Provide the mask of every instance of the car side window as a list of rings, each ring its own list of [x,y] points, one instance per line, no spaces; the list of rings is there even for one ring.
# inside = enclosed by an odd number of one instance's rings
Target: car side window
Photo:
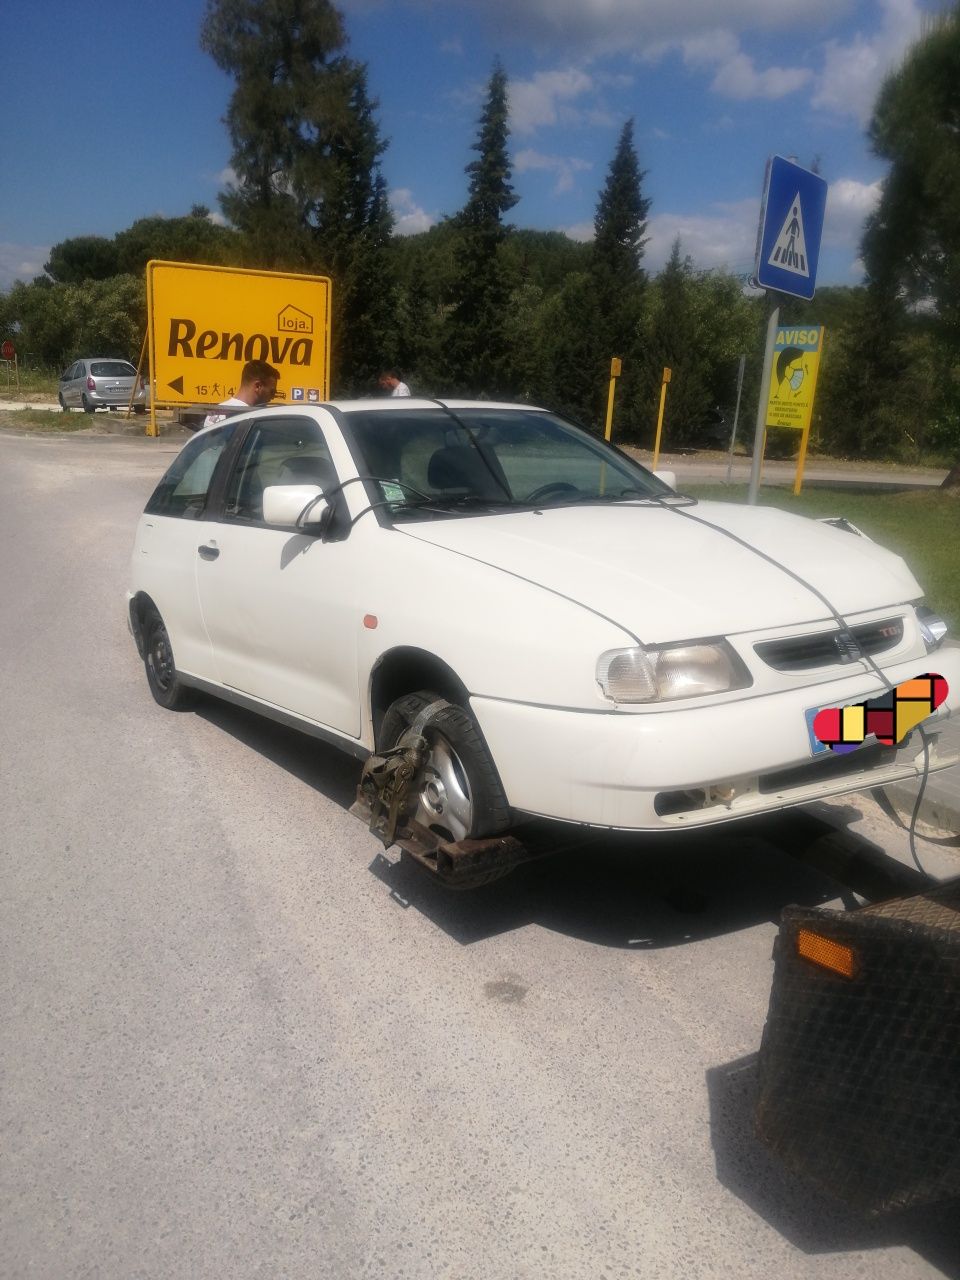
[[[227,484],[223,519],[259,523],[263,518],[263,492],[266,487],[279,485],[317,485],[325,492],[339,482],[322,430],[312,419],[293,417],[278,418],[272,412],[269,419],[258,421],[250,428]]]
[[[203,432],[187,444],[164,476],[144,510],[148,514],[197,519],[204,513],[209,489],[218,461],[234,433],[235,424],[228,424],[220,428]]]

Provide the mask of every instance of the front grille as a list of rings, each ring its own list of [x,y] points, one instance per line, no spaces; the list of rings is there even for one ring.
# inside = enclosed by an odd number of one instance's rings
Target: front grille
[[[754,647],[755,651],[764,662],[780,671],[801,671],[856,661],[861,654],[873,656],[896,647],[903,639],[903,621],[901,616],[851,627],[848,632],[834,630],[757,643]],[[850,643],[849,634],[857,641],[855,645]]]

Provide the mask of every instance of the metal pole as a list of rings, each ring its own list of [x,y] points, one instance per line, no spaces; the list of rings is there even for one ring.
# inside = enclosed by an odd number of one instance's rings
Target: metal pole
[[[751,505],[756,505],[760,478],[772,366],[780,311],[777,293],[768,290],[767,295],[767,305],[769,310],[764,361],[757,411],[753,455],[747,502]]]
[[[746,356],[742,354],[739,359],[737,383],[736,404],[729,449],[726,483],[730,484],[740,407]]]

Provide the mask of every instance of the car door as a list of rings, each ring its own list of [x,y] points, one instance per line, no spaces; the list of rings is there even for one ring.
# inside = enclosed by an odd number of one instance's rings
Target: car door
[[[75,380],[79,363],[75,362],[61,376],[60,390],[64,403],[68,405],[73,405],[79,402],[76,392]]]
[[[197,568],[200,603],[218,671],[220,683],[356,738],[360,733],[357,642],[360,620],[357,602],[358,546],[355,537],[327,538],[270,527],[263,523],[262,491],[270,485],[317,483],[327,491],[338,481],[324,433],[314,419],[270,412],[252,422],[227,481],[220,518],[208,527],[210,537]]]
[[[134,554],[133,578],[135,589],[147,593],[165,622],[179,671],[213,681],[218,677],[201,611],[197,582],[200,547],[206,543],[212,525],[207,518],[216,477],[236,431],[236,424],[228,423],[200,434],[185,445],[153,493],[140,520]]]

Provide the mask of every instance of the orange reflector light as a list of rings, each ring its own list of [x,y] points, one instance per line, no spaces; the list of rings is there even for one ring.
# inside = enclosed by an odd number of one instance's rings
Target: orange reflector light
[[[363,624],[366,629],[376,629],[378,625],[378,619],[376,615],[366,614],[363,619]]]
[[[855,954],[853,949],[805,929],[799,929],[797,937],[797,950],[798,954],[818,965],[848,978],[853,978],[855,973]]]

